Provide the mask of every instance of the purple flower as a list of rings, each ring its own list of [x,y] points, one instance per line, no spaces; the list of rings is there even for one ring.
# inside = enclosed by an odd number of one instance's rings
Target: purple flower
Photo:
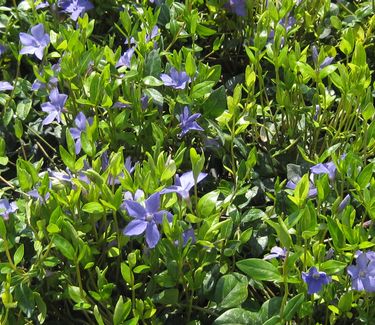
[[[13,90],[14,88],[9,82],[5,81],[0,81],[0,91]]]
[[[265,258],[262,259],[267,260],[275,258],[279,258],[284,259],[286,256],[287,252],[286,248],[282,248],[277,246],[275,246],[271,249],[270,254],[269,254],[263,257]]]
[[[315,175],[324,174],[328,174],[329,179],[332,181],[335,179],[336,172],[337,170],[335,165],[333,162],[330,162],[326,163],[320,163],[310,168],[311,173]]]
[[[1,44],[0,45],[0,57],[5,53],[6,49],[6,47]]]
[[[49,3],[46,1],[36,0],[33,2],[38,3],[36,7],[35,8],[35,9],[39,10],[37,9],[42,9],[48,7],[49,7]]]
[[[159,35],[159,29],[157,25],[155,25],[152,30],[150,34],[146,34],[145,41],[148,42],[155,38]]]
[[[319,54],[317,49],[315,45],[313,46],[312,47],[312,57],[315,65],[316,67],[319,63]],[[333,57],[326,57],[323,61],[319,66],[319,70],[320,70],[327,66],[331,64],[334,59]]]
[[[187,133],[192,130],[200,131],[204,131],[204,130],[195,120],[199,118],[202,115],[199,113],[197,113],[190,115],[190,111],[188,107],[186,105],[183,110],[183,112],[180,116],[180,126],[182,130],[179,136],[182,137]]]
[[[308,198],[312,198],[316,196],[317,194],[317,190],[315,186],[311,181],[309,184]],[[289,180],[286,185],[286,188],[294,190],[296,188],[296,184],[293,180]]]
[[[70,17],[73,21],[77,20],[79,16],[83,16],[85,12],[94,8],[93,4],[90,1],[86,0],[59,0],[58,2],[58,6],[63,9],[64,13],[71,14]]]
[[[348,193],[341,202],[338,207],[337,211],[339,212],[343,211],[348,204],[349,204],[350,200],[350,196]]]
[[[47,191],[43,196],[40,194],[38,189],[34,188],[34,189],[27,192],[27,194],[31,197],[35,199],[41,203],[41,204],[46,202],[50,197],[50,193]],[[52,184],[50,180],[48,187],[49,187],[50,190],[52,188]],[[39,189],[42,188],[41,186]],[[41,190],[44,191],[44,189]]]
[[[196,242],[195,233],[194,235],[194,230],[193,228],[189,228],[189,229],[183,232],[182,235],[182,246],[185,247],[191,238],[191,244],[195,243]],[[178,246],[180,242],[179,240],[176,240],[175,243],[176,246]]]
[[[375,253],[373,252],[362,253],[361,251],[357,251],[356,256],[357,254],[356,261],[356,265],[350,265],[347,270],[352,279],[352,289],[360,291],[375,292],[375,256],[374,258]]]
[[[26,33],[19,33],[20,40],[23,46],[19,54],[35,54],[38,59],[42,61],[44,54],[44,49],[48,46],[50,42],[50,38],[48,34],[44,30],[44,24],[39,24],[32,27],[31,30],[31,35]]]
[[[194,176],[192,171],[190,171],[185,173],[180,176],[176,174],[175,177],[175,185],[170,186],[166,188],[159,193],[163,194],[170,193],[174,192],[180,195],[182,199],[188,200],[190,196],[189,197],[189,192],[190,190],[195,184]],[[207,176],[207,173],[200,173],[197,178],[196,183],[198,183],[202,180]]]
[[[313,117],[313,120],[316,121],[317,121],[318,117],[320,113],[321,108],[320,105],[316,105],[315,108],[315,113]]]
[[[66,101],[68,97],[67,95],[59,93],[57,88],[56,88],[51,91],[49,96],[50,102],[44,103],[41,106],[43,111],[48,113],[48,116],[43,120],[42,124],[45,125],[49,124],[54,120],[56,119],[59,124],[61,121],[61,115],[64,109],[64,106]]]
[[[75,125],[78,127],[74,128],[70,128],[70,132],[74,140],[76,140],[75,145],[75,154],[79,154],[81,150],[81,133],[85,131],[86,131],[87,124],[91,125],[92,123],[92,118],[86,119],[86,118],[83,112],[79,112],[76,117],[75,120]]]
[[[334,248],[330,247],[325,256],[325,260],[329,260],[333,258],[334,256],[334,252],[335,252]]]
[[[230,0],[226,3],[226,7],[231,11],[237,15],[240,16],[246,16],[246,0]]]
[[[1,199],[0,202],[0,216],[1,216],[6,220],[10,219],[9,218],[9,215],[10,213],[14,213],[18,208],[15,202],[13,202],[9,203],[8,199]]]
[[[161,74],[160,77],[164,83],[165,86],[169,86],[175,89],[185,89],[187,84],[192,80],[190,78],[185,71],[177,71],[173,66],[170,70],[170,74]]]
[[[134,53],[135,49],[132,47],[131,47],[120,57],[115,67],[117,68],[120,67],[124,66],[128,68],[130,68],[131,64],[131,59]]]
[[[129,200],[125,200],[124,204],[129,215],[134,218],[126,227],[123,231],[123,234],[127,236],[132,236],[139,235],[145,232],[146,242],[150,248],[154,248],[158,242],[160,238],[160,234],[157,225],[158,224],[162,223],[163,217],[165,214],[168,219],[171,222],[173,216],[170,212],[163,210],[159,211],[160,205],[160,193],[154,193],[144,202],[145,206],[143,206],[138,202]]]
[[[303,281],[307,284],[308,288],[308,294],[313,294],[318,292],[322,289],[323,285],[325,285],[331,282],[331,277],[327,276],[328,275],[324,272],[318,272],[316,268],[317,267],[311,267],[308,273],[306,272],[302,272],[302,277]]]
[[[58,79],[56,76],[61,69],[59,63],[57,63],[53,65],[52,64],[51,68],[55,75],[55,76],[50,77],[47,84],[37,79],[36,78],[32,85],[31,90],[36,91],[40,89],[44,89],[47,87],[50,89],[56,88],[58,83]]]

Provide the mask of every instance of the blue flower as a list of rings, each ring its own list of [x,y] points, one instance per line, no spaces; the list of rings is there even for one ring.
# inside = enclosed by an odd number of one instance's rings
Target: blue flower
[[[70,128],[70,132],[74,140],[76,140],[75,145],[75,154],[79,154],[81,150],[81,133],[85,131],[86,131],[87,124],[91,125],[92,123],[92,118],[86,119],[86,118],[83,112],[79,112],[76,117],[75,120],[75,125],[78,127],[74,128]]]
[[[130,68],[131,64],[131,59],[134,53],[135,49],[133,48],[134,47],[130,48],[121,56],[116,64],[116,68],[124,66],[128,68]]]
[[[50,124],[55,118],[58,123],[62,122],[61,121],[61,115],[64,109],[64,106],[66,101],[68,97],[67,95],[59,93],[57,88],[56,88],[51,91],[51,92],[49,96],[50,102],[44,103],[41,106],[43,111],[48,113],[48,116],[43,120],[42,124],[45,125]]]
[[[350,265],[347,270],[352,279],[352,289],[359,291],[375,292],[375,252],[370,252],[364,253],[360,251],[356,251],[356,265]]]
[[[173,66],[170,70],[170,74],[169,75],[164,73],[160,75],[160,77],[164,83],[165,86],[167,86],[171,87],[175,89],[185,89],[187,84],[192,80],[190,78],[185,71],[177,71]]]
[[[323,285],[325,285],[331,282],[331,277],[327,276],[328,275],[324,272],[318,272],[316,268],[317,267],[311,267],[308,273],[306,272],[302,272],[302,277],[303,281],[307,284],[308,288],[308,294],[313,294],[318,292],[322,289]]]
[[[199,113],[197,113],[190,115],[190,111],[188,107],[186,106],[185,106],[181,115],[180,116],[180,127],[182,130],[179,136],[182,137],[187,133],[192,130],[200,131],[204,131],[204,130],[195,120],[199,118],[202,115]]]
[[[8,199],[1,199],[0,202],[0,216],[1,216],[6,220],[10,219],[9,218],[9,214],[14,213],[18,208],[15,202],[13,202],[9,203]]]
[[[312,198],[316,196],[317,194],[317,190],[314,184],[310,181],[309,184],[308,198]],[[297,185],[296,184],[293,180],[289,180],[286,185],[286,188],[294,190],[295,189]]]
[[[0,44],[0,57],[5,53],[6,49],[6,47],[4,45]]]
[[[73,21],[77,20],[79,16],[83,16],[85,12],[94,8],[93,4],[90,1],[86,0],[59,0],[58,2],[58,6],[63,9],[65,13],[71,14],[70,17]]]
[[[286,248],[282,248],[277,246],[275,246],[271,248],[270,254],[267,255],[262,259],[266,260],[275,258],[279,258],[283,259],[286,257],[287,253],[287,252]]]
[[[340,212],[344,210],[346,206],[350,203],[350,196],[348,193],[341,202],[338,207],[337,211]]]
[[[166,188],[159,193],[163,194],[170,193],[174,192],[180,195],[182,199],[188,200],[190,196],[189,197],[189,192],[190,190],[195,184],[194,176],[192,171],[190,171],[185,173],[180,176],[179,175],[175,175],[175,184]],[[197,183],[204,179],[207,175],[207,173],[200,173],[197,178],[196,183]]]
[[[13,90],[14,88],[9,82],[5,81],[0,81],[0,91]]]
[[[226,3],[226,7],[227,7],[234,13],[239,16],[246,16],[246,0],[230,0]]]
[[[126,227],[123,231],[123,234],[127,236],[132,236],[139,235],[145,232],[146,242],[150,248],[154,248],[157,244],[160,238],[160,234],[157,225],[158,224],[162,223],[163,218],[164,214],[168,219],[171,222],[173,216],[170,212],[163,210],[159,211],[160,205],[160,193],[154,193],[144,202],[145,206],[143,206],[139,203],[135,201],[129,200],[125,200],[124,204],[129,215],[134,218]]]
[[[312,47],[312,57],[315,65],[316,67],[319,63],[319,54],[317,49],[315,45],[313,46]],[[332,57],[327,57],[320,63],[319,67],[319,71],[320,70],[329,65],[333,62],[334,58]]]
[[[23,46],[24,47],[20,50],[20,54],[34,54],[40,60],[42,60],[44,55],[44,49],[48,46],[50,42],[50,38],[48,34],[44,32],[44,24],[39,24],[32,27],[31,30],[31,35],[26,33],[19,33],[20,40]]]
[[[329,162],[325,163],[320,163],[310,168],[311,173],[315,175],[324,174],[328,174],[329,179],[332,181],[335,179],[336,173],[337,170],[335,165],[334,162]]]

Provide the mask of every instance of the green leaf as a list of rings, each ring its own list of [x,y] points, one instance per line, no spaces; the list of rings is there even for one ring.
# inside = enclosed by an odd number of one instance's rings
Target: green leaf
[[[304,293],[300,293],[287,302],[284,312],[284,319],[288,321],[292,319],[295,314],[299,309],[302,303],[304,302],[305,298]]]
[[[205,117],[209,118],[214,119],[221,115],[227,108],[227,102],[225,88],[224,86],[220,86],[219,88],[212,91],[206,101],[202,104],[202,108],[205,114]]]
[[[131,301],[129,298],[124,304],[123,299],[123,298],[124,297],[120,296],[116,304],[113,316],[113,321],[114,325],[122,324],[122,322],[126,319],[129,314],[131,310]]]
[[[16,113],[17,117],[23,121],[26,119],[30,111],[32,104],[32,100],[30,99],[23,99],[23,100],[19,102],[16,109]]]
[[[57,249],[67,258],[72,261],[75,259],[75,251],[71,243],[63,237],[57,234],[55,234],[52,240]]]
[[[350,311],[352,307],[353,297],[353,291],[349,291],[342,294],[342,295],[339,300],[338,304],[338,308],[343,312],[348,312]]]
[[[237,262],[236,265],[239,269],[251,278],[255,280],[264,281],[274,281],[278,282],[283,280],[278,270],[275,266],[268,262],[264,260],[255,258],[250,258],[252,259],[248,259],[242,260]]]
[[[346,263],[334,260],[329,260],[327,261],[326,261],[321,264],[320,265],[320,270],[325,272],[330,275],[340,272],[346,268],[347,266],[347,264]]]
[[[144,92],[148,97],[152,98],[153,101],[158,105],[163,106],[164,101],[163,96],[160,92],[155,89],[151,88],[147,88],[149,89],[145,89]]]
[[[133,285],[134,283],[134,275],[132,271],[129,266],[125,263],[121,263],[121,274],[126,283]]]
[[[3,218],[1,216],[0,218],[0,235],[2,239],[6,239],[6,235],[7,231],[6,230],[6,226]]]
[[[22,261],[24,254],[24,246],[22,243],[17,249],[14,255],[14,265],[16,265],[16,266]]]
[[[373,173],[374,164],[372,163],[370,163],[364,168],[358,176],[356,181],[360,187],[362,189],[363,189],[368,186],[372,177]]]
[[[160,80],[152,76],[147,76],[142,79],[143,83],[147,86],[152,86],[152,87],[156,86],[160,86],[163,85],[163,82]]]
[[[257,313],[251,312],[241,308],[234,308],[227,311],[218,317],[213,323],[213,325],[260,325],[262,324]]]
[[[191,77],[193,77],[195,75],[197,67],[196,66],[195,61],[191,53],[192,52],[189,52],[186,58],[186,62],[185,67],[186,73]]]
[[[208,217],[215,211],[218,197],[219,196],[219,192],[218,191],[214,191],[206,194],[198,200],[197,211],[199,217],[206,218]]]
[[[74,171],[75,169],[75,157],[70,154],[64,147],[60,145],[59,148],[61,158],[66,166],[71,170]]]
[[[215,83],[211,81],[205,81],[193,86],[191,93],[192,98],[194,99],[198,99],[202,97],[207,94],[210,94],[212,88]]]
[[[18,303],[17,305],[29,318],[33,312],[35,308],[35,304],[33,292],[29,287],[27,283],[21,283],[15,288],[14,293],[15,302],[16,300]]]
[[[247,277],[241,274],[237,273],[233,273],[222,276],[216,286],[214,296],[214,300],[218,303],[219,307],[224,308],[230,308],[241,305],[247,298],[248,294],[248,282]]]
[[[98,202],[88,202],[90,203],[86,203],[82,208],[82,210],[88,213],[103,213],[104,211],[104,209],[102,205]]]
[[[158,294],[154,297],[155,302],[166,305],[176,305],[178,302],[179,293],[178,289],[174,288],[170,288],[172,289],[167,289]]]

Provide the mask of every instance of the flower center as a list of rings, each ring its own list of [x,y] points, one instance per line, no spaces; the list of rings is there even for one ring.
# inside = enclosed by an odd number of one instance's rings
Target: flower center
[[[367,271],[363,270],[359,272],[359,277],[363,278],[366,277],[366,272]]]
[[[320,274],[318,273],[316,273],[311,276],[315,279],[319,279],[320,278]]]
[[[151,222],[153,219],[153,214],[149,213],[146,214],[146,219],[145,217],[146,221]]]

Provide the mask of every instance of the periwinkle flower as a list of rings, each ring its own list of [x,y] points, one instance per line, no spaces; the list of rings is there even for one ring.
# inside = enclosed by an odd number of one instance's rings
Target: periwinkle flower
[[[350,202],[350,196],[348,193],[340,203],[337,210],[338,212],[342,212],[345,208]]]
[[[131,59],[134,53],[135,49],[132,47],[131,47],[121,56],[116,64],[116,68],[124,66],[128,68],[130,68],[131,64]]]
[[[191,114],[189,109],[188,106],[185,106],[181,115],[180,116],[180,125],[179,125],[182,131],[178,136],[182,137],[192,130],[200,131],[204,131],[204,129],[195,121],[202,115],[199,113],[197,113],[190,115]]]
[[[59,93],[57,88],[56,88],[51,91],[49,96],[50,102],[44,103],[41,106],[43,111],[48,113],[48,116],[44,119],[42,123],[43,125],[47,125],[51,123],[55,120],[59,123],[61,122],[61,115],[64,110],[64,106],[66,101],[68,97],[66,94],[61,94]]]
[[[44,55],[44,49],[48,46],[50,42],[50,38],[48,34],[44,30],[44,24],[39,24],[32,27],[31,30],[31,35],[26,33],[20,33],[19,35],[21,43],[24,47],[20,50],[20,54],[34,54],[40,60],[42,60]]]
[[[1,216],[6,220],[8,220],[10,214],[15,212],[18,208],[15,202],[11,202],[11,204],[8,199],[0,199],[0,216]]]
[[[275,258],[278,258],[285,259],[287,252],[286,248],[282,248],[277,246],[275,246],[271,248],[270,254],[267,255],[262,259],[267,260]]]
[[[310,168],[311,173],[315,175],[324,174],[328,174],[329,179],[332,181],[335,179],[337,169],[334,163],[335,162],[328,162],[326,163],[320,163]]]
[[[144,202],[145,206],[143,206],[139,203],[135,201],[129,200],[125,200],[124,204],[129,215],[134,218],[125,228],[122,233],[127,236],[134,236],[139,235],[145,232],[146,242],[150,248],[154,248],[160,240],[160,234],[157,225],[162,223],[163,216],[166,216],[171,223],[173,215],[169,212],[164,210],[159,211],[160,205],[160,193],[154,193]]]
[[[246,16],[246,0],[230,0],[226,3],[226,7],[230,9],[229,10],[239,16],[243,16],[242,17]]]
[[[347,270],[352,279],[352,289],[359,291],[375,292],[375,252],[370,252],[364,253],[358,250],[356,254],[357,255],[356,260],[356,265],[350,265]]]
[[[312,57],[315,65],[316,67],[319,63],[319,54],[317,49],[315,45],[313,45],[312,48]],[[319,66],[319,70],[320,70],[329,65],[333,62],[334,58],[332,57],[326,57],[323,61]]]
[[[75,141],[75,154],[79,154],[81,150],[81,133],[86,131],[87,125],[87,124],[91,125],[93,121],[92,118],[87,119],[83,112],[79,112],[75,118],[75,122],[76,128],[70,128],[70,132],[72,136]]]
[[[311,267],[309,271],[310,272],[302,272],[302,277],[303,281],[307,284],[308,288],[308,294],[313,294],[318,292],[322,289],[323,285],[325,285],[331,282],[331,277],[327,276],[328,275],[324,272],[318,272],[316,267]]]
[[[190,78],[185,71],[178,71],[173,67],[172,67],[169,74],[164,73],[160,75],[161,80],[163,81],[165,86],[167,86],[171,87],[175,89],[185,89],[187,84],[192,80]]]
[[[194,172],[190,171],[185,173],[180,176],[177,173],[175,176],[175,184],[166,188],[159,193],[163,194],[170,193],[174,192],[181,196],[181,198],[186,199],[184,200],[189,200],[190,196],[189,197],[189,192],[192,187],[194,187],[195,183],[193,173]],[[204,179],[207,175],[207,173],[200,173],[197,178],[196,183],[198,183]]]
[[[74,21],[76,21],[77,20],[79,16],[83,16],[85,12],[94,8],[93,4],[90,1],[86,0],[59,0],[58,2],[58,6],[63,9],[63,12],[70,14],[70,18]]]
[[[0,81],[0,91],[2,91],[13,90],[14,88],[9,82],[5,81]]]
[[[5,53],[6,49],[6,47],[4,45],[0,44],[0,57]]]
[[[196,241],[194,230],[193,228],[190,228],[186,230],[182,233],[182,247],[184,247],[188,244],[189,240],[191,240],[191,244],[195,243]],[[180,242],[179,240],[176,240],[175,243],[176,246],[178,246]]]
[[[39,10],[37,9],[42,9],[48,7],[49,7],[49,3],[47,1],[35,0],[34,0],[34,4],[35,3],[37,4],[35,8],[35,9]]]
[[[317,189],[313,183],[311,182],[309,182],[309,185],[308,198],[312,198],[316,196],[317,194]],[[286,185],[286,188],[294,190],[295,189],[297,185],[293,180],[289,180]]]

